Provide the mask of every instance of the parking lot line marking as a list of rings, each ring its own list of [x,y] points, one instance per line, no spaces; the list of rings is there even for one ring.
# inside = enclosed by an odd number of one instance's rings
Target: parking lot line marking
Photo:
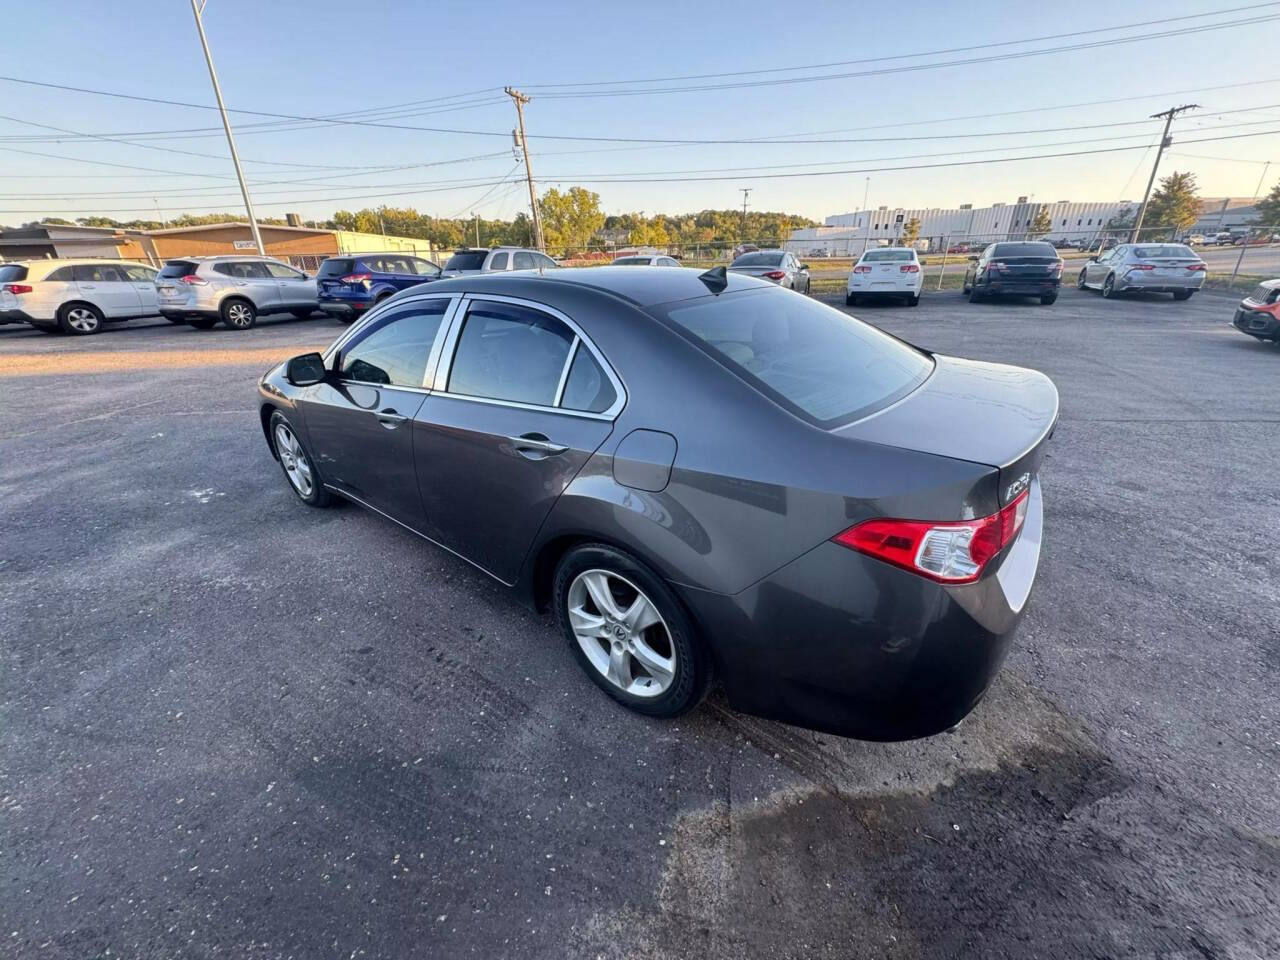
[[[0,357],[0,377],[14,377],[135,371],[168,368],[269,365],[299,354],[326,349],[324,345],[279,345],[270,347],[261,347],[134,351],[102,351],[31,355],[13,355]]]

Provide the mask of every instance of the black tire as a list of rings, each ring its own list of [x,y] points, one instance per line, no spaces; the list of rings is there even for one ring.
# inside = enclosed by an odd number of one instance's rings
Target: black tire
[[[967,297],[971,291],[971,287],[967,281],[967,275],[962,284],[962,294]]]
[[[75,302],[62,305],[57,312],[58,327],[65,333],[79,336],[95,334],[101,332],[105,319],[101,311],[94,305],[84,302]]]
[[[976,303],[980,302],[982,298],[976,285],[974,285],[968,292],[968,298],[970,303]]]
[[[1077,278],[1077,288],[1081,290],[1086,290],[1086,271],[1081,270]]]
[[[256,324],[257,314],[255,307],[250,301],[239,297],[232,297],[224,301],[220,308],[220,317],[223,324],[232,330],[248,330]]]
[[[166,320],[171,323],[177,325],[186,325],[186,319],[180,316],[167,315],[163,315]]]
[[[61,333],[60,327],[55,323],[30,323],[30,326],[47,334],[56,334]]]
[[[329,507],[335,498],[324,485],[314,466],[314,461],[295,428],[284,413],[276,409],[272,414],[269,423],[269,442],[290,488],[303,503],[316,508]],[[301,461],[310,477],[309,488],[291,475],[289,464],[291,460]],[[292,449],[282,450],[281,429],[287,434]]]
[[[1043,305],[1051,305],[1056,302],[1058,296],[1056,292],[1052,294],[1045,294],[1040,297],[1040,303]]]
[[[920,295],[912,295],[907,298],[907,305],[911,307],[915,307],[919,305],[920,299]]]
[[[311,318],[314,312],[313,310],[309,309],[299,309],[290,311],[294,317],[299,320],[307,320]]]
[[[1111,298],[1117,295],[1114,289],[1114,274],[1109,274],[1104,281],[1101,289],[1101,293],[1104,298]]]
[[[845,302],[847,306],[852,306],[856,305],[856,295],[851,293],[847,293],[845,298]]]
[[[185,322],[192,327],[197,329],[206,330],[211,329],[219,322],[217,318],[196,316],[187,318]]]
[[[620,549],[602,544],[583,544],[572,549],[561,558],[553,579],[552,603],[556,620],[579,665],[596,684],[618,702],[639,713],[657,717],[676,717],[694,708],[704,697],[710,680],[711,664],[688,613],[666,583],[645,565]],[[662,623],[651,630],[665,625],[665,635],[675,662],[674,675],[666,689],[656,696],[638,696],[622,689],[611,681],[589,660],[571,626],[568,606],[571,587],[579,575],[590,570],[601,570],[625,581],[644,594],[659,612]]]
[[[1184,290],[1180,291],[1174,291],[1172,295],[1174,300],[1183,301],[1190,299],[1195,291],[1193,290]]]

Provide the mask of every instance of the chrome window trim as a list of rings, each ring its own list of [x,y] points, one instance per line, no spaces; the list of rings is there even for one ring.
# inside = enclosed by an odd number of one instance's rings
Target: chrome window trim
[[[554,397],[552,407],[561,408],[564,392],[569,374],[581,342],[581,338],[575,335],[561,372]]]
[[[322,354],[327,369],[336,374],[341,372],[332,367],[333,360],[338,357],[352,340],[361,335],[371,323],[375,323],[390,312],[428,300],[450,300],[445,309],[428,357],[421,386],[414,387],[391,384],[369,384],[365,382],[348,378],[347,382],[408,391],[425,394],[432,392],[432,385],[445,341],[453,325],[453,319],[459,304],[464,298],[459,294],[424,294],[402,300],[390,301],[371,311],[349,329]]]
[[[558,309],[537,301],[493,294],[465,294],[453,309],[450,326],[435,373],[435,378],[432,392],[437,395],[500,406],[608,421],[614,421],[625,407],[628,395],[624,384],[611,365],[577,323]],[[557,391],[556,402],[561,400],[569,369],[579,347],[585,346],[616,390],[614,403],[602,413],[490,398],[450,392],[447,387],[458,340],[471,304],[479,302],[497,302],[520,306],[547,314],[565,324],[576,336],[561,376],[561,384]]]

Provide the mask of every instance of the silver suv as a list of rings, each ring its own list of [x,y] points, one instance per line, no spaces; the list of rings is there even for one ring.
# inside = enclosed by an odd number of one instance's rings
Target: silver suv
[[[309,317],[319,308],[316,281],[305,273],[277,260],[263,257],[226,255],[168,260],[155,280],[160,313],[174,322],[184,322],[201,329],[209,329],[220,321],[232,329],[243,330],[253,327],[259,315],[288,312],[301,319]]]
[[[456,251],[446,264],[441,276],[447,277],[488,272],[558,268],[558,264],[548,256],[536,250],[516,247],[497,247],[492,249],[484,248],[467,248]]]

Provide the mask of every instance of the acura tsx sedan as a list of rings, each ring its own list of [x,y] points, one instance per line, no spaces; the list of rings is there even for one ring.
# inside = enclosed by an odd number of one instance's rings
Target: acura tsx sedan
[[[641,713],[672,717],[697,705],[714,676],[736,709],[858,738],[898,741],[951,728],[977,704],[997,672],[1028,601],[1038,564],[1043,518],[1039,470],[1058,415],[1058,394],[1051,380],[1033,370],[938,355],[909,345],[816,300],[756,278],[715,271],[644,267],[606,267],[519,274],[476,274],[405,290],[373,309],[326,350],[278,364],[260,380],[261,424],[267,443],[298,499],[323,508],[337,496],[357,502],[456,554],[553,616],[581,669],[610,696]]]

